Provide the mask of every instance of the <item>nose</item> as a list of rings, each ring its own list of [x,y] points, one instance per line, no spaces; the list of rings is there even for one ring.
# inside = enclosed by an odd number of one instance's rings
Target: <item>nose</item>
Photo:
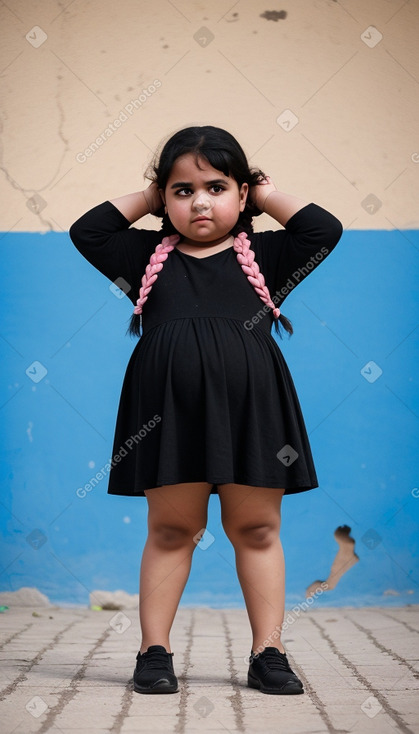
[[[207,192],[198,192],[194,198],[193,202],[193,206],[199,213],[203,212],[207,212],[213,208],[214,204],[213,200]]]

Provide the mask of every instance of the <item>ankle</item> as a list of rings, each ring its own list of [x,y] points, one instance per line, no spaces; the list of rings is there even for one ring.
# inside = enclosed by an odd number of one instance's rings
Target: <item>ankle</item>
[[[252,646],[252,652],[255,654],[260,654],[265,648],[266,647],[276,647],[282,655],[287,653],[281,643],[274,645],[269,645],[265,646],[265,645],[256,646]]]
[[[140,653],[143,654],[147,651],[150,646],[155,645],[162,645],[166,650],[166,652],[171,653],[171,648],[169,643],[167,643],[159,641],[153,641],[151,642],[146,644],[142,643],[140,649]]]

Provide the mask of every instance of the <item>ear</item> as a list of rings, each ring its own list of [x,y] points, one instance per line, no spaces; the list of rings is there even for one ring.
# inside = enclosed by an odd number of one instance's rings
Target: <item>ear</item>
[[[249,191],[249,187],[248,183],[243,183],[240,189],[239,195],[240,197],[240,211],[244,211],[246,204],[247,198]]]
[[[164,189],[158,188],[158,191],[161,198],[164,204],[165,206],[166,204],[166,202]]]

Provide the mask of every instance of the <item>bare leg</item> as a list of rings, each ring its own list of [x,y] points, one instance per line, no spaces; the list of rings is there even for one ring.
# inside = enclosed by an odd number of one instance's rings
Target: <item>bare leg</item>
[[[180,548],[173,547],[171,551],[161,547],[152,533],[148,538],[143,553],[140,574],[140,622],[142,633],[141,653],[145,652],[150,645],[158,644],[164,646],[171,653],[169,635],[178,605],[190,572],[193,549],[190,542],[187,547],[181,543]]]
[[[264,550],[249,547],[246,542],[235,546],[237,572],[245,601],[253,636],[252,649],[256,652],[257,648],[272,647],[277,647],[281,653],[285,651],[280,640],[280,628],[284,619],[285,599],[285,569],[284,556],[281,542],[279,537],[274,540]]]
[[[149,504],[148,525],[148,536],[143,552],[140,571],[140,584],[139,613],[142,636],[141,653],[145,652],[150,645],[158,644],[164,646],[171,653],[169,635],[180,600],[190,572],[193,551],[197,544],[193,538],[201,529],[206,527],[208,502],[212,484],[204,483],[187,483],[154,488],[145,492]]]
[[[280,652],[285,652],[280,639],[281,627],[284,618],[285,602],[285,565],[282,545],[279,537],[280,523],[280,509],[284,489],[261,488],[234,484],[218,485],[222,511],[223,526],[235,549],[237,574],[243,593],[253,635],[252,650],[259,653],[265,647],[277,647]]]

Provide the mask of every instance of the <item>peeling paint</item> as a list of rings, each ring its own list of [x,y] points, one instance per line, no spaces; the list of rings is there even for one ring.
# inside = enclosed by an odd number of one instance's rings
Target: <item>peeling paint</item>
[[[350,537],[351,528],[345,524],[337,527],[334,533],[335,539],[339,545],[339,549],[332,564],[328,578],[324,581],[316,580],[309,585],[306,590],[306,598],[313,596],[321,588],[321,584],[327,584],[327,590],[334,589],[344,574],[354,565],[359,561],[359,556],[354,552],[355,540]]]

